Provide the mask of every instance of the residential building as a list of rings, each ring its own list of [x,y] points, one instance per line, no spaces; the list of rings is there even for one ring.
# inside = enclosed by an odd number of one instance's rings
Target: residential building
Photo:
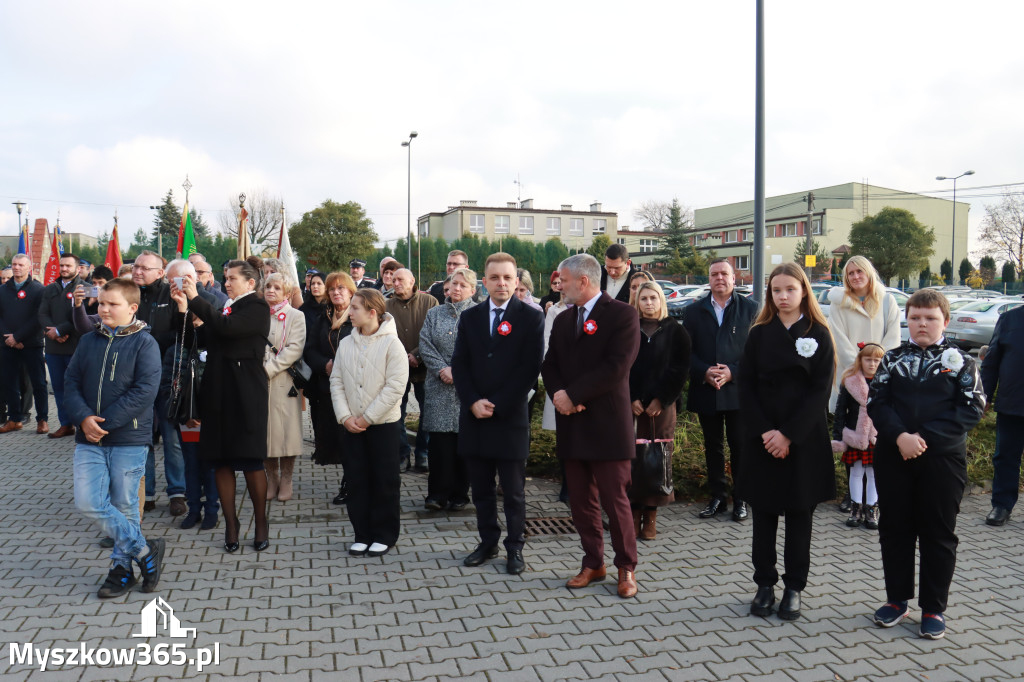
[[[812,237],[827,252],[838,257],[849,252],[849,233],[853,224],[888,207],[907,209],[927,228],[932,228],[936,237],[929,265],[933,272],[939,272],[942,261],[950,257],[952,239],[953,201],[856,182],[809,190],[814,196],[811,220]],[[750,282],[753,251],[753,200],[695,210],[695,229],[690,241],[698,251],[716,251],[719,257],[728,258],[736,270],[739,281]],[[806,239],[808,218],[807,191],[766,197],[764,272],[769,273],[776,265],[793,260],[797,245]],[[968,255],[968,202],[956,202],[956,269],[961,259]]]
[[[573,210],[572,205],[564,204],[558,210],[534,208],[532,198],[519,202],[507,202],[505,207],[491,207],[479,206],[476,200],[464,200],[442,212],[431,212],[417,218],[418,233],[421,237],[442,238],[449,242],[465,236],[475,235],[493,242],[511,236],[540,243],[557,236],[570,250],[587,249],[596,235],[605,234],[614,242],[617,234],[617,213],[603,211],[601,203],[593,202],[587,211]]]
[[[664,232],[650,231],[629,230],[627,225],[622,227],[612,241],[626,247],[633,265],[645,269],[653,263],[664,259],[657,255],[660,247],[660,239],[664,237]]]

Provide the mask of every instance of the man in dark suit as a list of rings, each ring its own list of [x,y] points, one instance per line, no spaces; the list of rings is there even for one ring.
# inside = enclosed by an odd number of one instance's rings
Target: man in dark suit
[[[460,318],[451,366],[452,377],[460,402],[458,453],[467,459],[480,539],[479,545],[464,561],[465,566],[477,566],[496,556],[501,532],[497,517],[496,474],[503,490],[506,525],[507,573],[518,576],[525,568],[522,552],[525,541],[525,466],[529,451],[530,431],[527,396],[537,379],[543,354],[543,316],[539,310],[526,305],[512,295],[518,283],[515,260],[511,255],[499,252],[489,256],[484,267],[484,283],[489,294],[488,300],[465,311]]]
[[[611,244],[605,252],[605,264],[601,269],[600,290],[609,294],[611,298],[629,304],[629,280],[636,271],[628,256],[628,251],[624,245],[618,244]]]
[[[376,282],[374,279],[365,277],[365,272],[366,264],[365,260],[359,259],[352,259],[349,264],[350,274],[357,288],[376,288]]]
[[[22,429],[24,419],[20,380],[23,369],[27,370],[34,393],[37,415],[37,434],[48,434],[48,398],[43,350],[43,331],[38,320],[38,310],[41,304],[44,286],[31,277],[31,260],[26,254],[16,254],[12,260],[13,277],[0,288],[0,335],[4,343],[0,346],[0,385],[4,386],[9,418],[0,428],[0,434]]]
[[[698,516],[707,519],[728,511],[728,480],[726,476],[724,446],[728,441],[733,481],[737,478],[742,438],[738,385],[740,362],[750,328],[757,313],[757,305],[750,299],[735,292],[735,275],[729,260],[719,259],[711,263],[709,270],[711,292],[684,310],[684,326],[691,338],[690,386],[687,399],[687,409],[697,414],[703,432],[706,462],[711,499]],[[740,522],[748,518],[747,504],[734,497],[733,520]]]
[[[49,434],[49,438],[59,438],[75,434],[76,428],[64,408],[64,376],[77,346],[79,337],[72,318],[73,292],[84,280],[79,276],[80,260],[75,254],[65,253],[59,257],[59,277],[44,288],[38,314],[39,323],[44,333],[45,360],[54,396],[60,427]]]
[[[636,538],[627,491],[631,481],[631,461],[635,456],[635,436],[628,379],[641,342],[638,311],[599,290],[600,264],[588,253],[568,257],[559,267],[564,300],[575,305],[557,316],[552,325],[548,351],[542,367],[545,388],[556,410],[557,453],[564,463],[573,520],[581,539],[584,555],[581,572],[566,583],[570,589],[582,588],[606,576],[603,554],[603,530],[600,508],[607,512],[618,577],[618,593],[623,599],[635,596],[637,589],[634,574],[637,561]]]
[[[992,509],[985,520],[988,525],[1001,526],[1005,524],[1018,499],[1022,453],[1024,449],[1024,354],[1021,350],[1024,346],[1024,307],[1018,307],[1000,316],[981,367],[981,377],[989,406],[996,398],[996,446],[992,458],[994,470],[992,498]]]

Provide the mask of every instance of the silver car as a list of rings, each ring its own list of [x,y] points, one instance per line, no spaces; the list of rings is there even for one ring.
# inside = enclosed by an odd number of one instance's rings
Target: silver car
[[[1024,301],[1011,299],[999,299],[973,302],[963,306],[951,314],[951,320],[945,332],[945,337],[952,342],[964,349],[968,350],[978,348],[989,343],[993,334],[996,323],[1000,315],[1009,310],[1024,305]]]

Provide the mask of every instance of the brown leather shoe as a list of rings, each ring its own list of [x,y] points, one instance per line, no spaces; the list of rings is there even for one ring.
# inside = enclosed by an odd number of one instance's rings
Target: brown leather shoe
[[[49,430],[47,421],[38,421],[37,425],[36,434],[48,434]]]
[[[49,434],[47,438],[55,439],[64,437],[74,435],[76,431],[74,426],[66,425],[67,426],[62,426],[55,431]]]
[[[602,566],[598,569],[582,568],[579,574],[567,581],[566,586],[571,589],[577,589],[586,587],[593,582],[601,581],[607,576],[606,567]]]
[[[618,595],[623,598],[631,598],[635,596],[637,592],[637,586],[633,572],[620,567],[618,577]]]
[[[638,539],[646,541],[655,539],[657,535],[656,521],[657,515],[657,510],[644,510],[642,513],[641,526],[641,530],[638,535]]]
[[[0,433],[7,433],[12,431],[21,430],[23,427],[23,422],[18,422],[8,421],[1,426],[0,427]]]
[[[188,509],[185,499],[181,497],[175,497],[170,499],[169,507],[169,511],[172,516],[181,516],[187,513]]]

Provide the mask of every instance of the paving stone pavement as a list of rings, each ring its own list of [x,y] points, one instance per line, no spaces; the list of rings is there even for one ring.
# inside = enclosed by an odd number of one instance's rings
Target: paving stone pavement
[[[696,505],[676,504],[659,514],[659,539],[641,545],[637,599],[619,600],[612,580],[572,593],[563,583],[579,569],[580,551],[575,536],[529,538],[526,548],[527,571],[520,577],[506,576],[502,559],[478,568],[464,568],[460,561],[476,544],[474,513],[430,513],[422,510],[426,476],[403,474],[402,535],[394,551],[379,559],[351,558],[345,552],[350,533],[344,509],[330,505],[340,474],[303,459],[296,468],[296,499],[270,503],[271,547],[262,553],[253,552],[251,513],[243,506],[242,550],[229,556],[222,549],[222,528],[204,532],[176,529],[163,494],[142,523],[148,537],[165,537],[168,547],[159,594],[193,636],[175,639],[160,627],[155,637],[140,638],[142,609],[156,596],[133,592],[121,599],[101,601],[94,595],[108,568],[108,553],[97,545],[99,534],[73,507],[71,438],[54,441],[28,430],[0,436],[0,639],[3,643],[0,677],[5,680],[371,680],[833,680],[1011,680],[1024,678],[1024,587],[1021,580],[1024,525],[1014,520],[1000,530],[983,525],[987,496],[967,497],[959,522],[961,542],[945,640],[934,642],[917,638],[918,608],[908,622],[891,629],[876,628],[868,618],[884,597],[876,533],[847,527],[833,505],[822,505],[815,517],[812,570],[801,620],[791,623],[748,616],[748,603],[754,591],[749,560],[750,526],[725,519],[698,520]],[[29,642],[39,651],[59,647],[121,648],[184,644],[182,658],[196,657],[196,649],[218,647],[219,663],[198,671],[194,665],[53,666],[46,670],[15,660]],[[529,517],[569,516],[552,482],[535,480],[528,483]],[[158,491],[164,485],[158,459]]]

